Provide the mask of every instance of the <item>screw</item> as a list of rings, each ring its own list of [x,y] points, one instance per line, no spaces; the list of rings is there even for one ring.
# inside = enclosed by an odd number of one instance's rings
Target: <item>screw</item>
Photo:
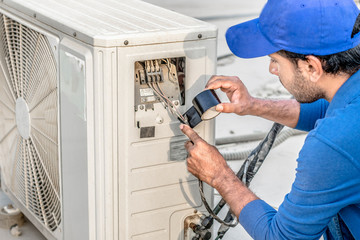
[[[76,37],[77,35],[76,31],[75,33],[74,31],[73,36]]]
[[[144,106],[142,105],[141,104],[139,108],[141,109],[139,110],[142,110],[144,109]]]
[[[126,39],[124,42],[124,45],[128,45],[129,43],[128,39],[127,41]]]
[[[198,38],[201,39],[202,38],[202,34],[198,34]]]
[[[37,17],[36,13],[34,13],[33,16],[35,19]]]

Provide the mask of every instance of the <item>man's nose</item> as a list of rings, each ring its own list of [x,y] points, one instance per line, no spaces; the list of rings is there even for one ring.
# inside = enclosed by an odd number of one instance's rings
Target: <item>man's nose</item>
[[[278,66],[277,68],[276,63],[270,62],[269,67],[269,71],[270,73],[275,75],[278,76],[279,76],[278,70]]]

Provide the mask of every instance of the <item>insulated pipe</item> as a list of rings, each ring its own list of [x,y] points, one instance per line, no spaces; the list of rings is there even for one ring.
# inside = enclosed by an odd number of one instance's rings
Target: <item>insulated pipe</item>
[[[229,144],[236,143],[240,143],[254,141],[258,141],[263,139],[267,134],[268,133],[262,132],[258,133],[256,133],[252,134],[235,136],[234,136],[218,138],[215,139],[215,144],[216,146]]]
[[[239,160],[247,158],[252,151],[252,149],[247,149],[247,150],[228,152],[227,152],[220,150],[220,152],[223,156],[225,160],[229,161],[234,160]],[[304,134],[305,132],[293,129],[288,129],[281,132],[280,133],[277,137],[274,143],[273,148],[279,145],[291,136],[300,134]],[[240,142],[238,141],[230,142],[230,140],[239,140],[233,137],[231,137],[227,139],[223,138],[221,141],[223,142],[232,143]]]

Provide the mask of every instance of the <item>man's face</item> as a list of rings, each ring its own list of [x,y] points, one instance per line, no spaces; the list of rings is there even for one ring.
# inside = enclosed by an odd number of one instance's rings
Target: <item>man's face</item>
[[[323,92],[317,85],[317,84],[311,81],[303,74],[301,69],[288,59],[276,53],[269,55],[270,59],[269,71],[273,74],[278,76],[280,81],[285,88],[291,93],[298,102],[303,103],[309,103],[325,97]]]

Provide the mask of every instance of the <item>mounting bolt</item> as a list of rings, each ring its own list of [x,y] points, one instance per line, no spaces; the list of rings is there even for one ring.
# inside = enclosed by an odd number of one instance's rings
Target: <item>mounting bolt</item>
[[[157,116],[156,121],[157,124],[162,124],[164,121],[163,117],[159,116]]]
[[[144,110],[144,105],[140,105],[139,108],[140,110]]]
[[[198,38],[201,39],[202,38],[202,34],[198,34]]]
[[[126,39],[124,42],[124,45],[128,45],[129,43],[128,39],[127,41]]]

